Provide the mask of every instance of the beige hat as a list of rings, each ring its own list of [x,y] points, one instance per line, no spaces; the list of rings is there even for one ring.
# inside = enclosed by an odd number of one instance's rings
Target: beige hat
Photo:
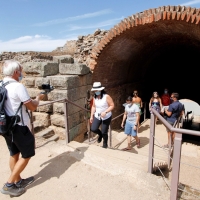
[[[94,81],[93,86],[91,90],[92,91],[99,91],[104,89],[106,87],[102,87],[101,82],[95,82]]]

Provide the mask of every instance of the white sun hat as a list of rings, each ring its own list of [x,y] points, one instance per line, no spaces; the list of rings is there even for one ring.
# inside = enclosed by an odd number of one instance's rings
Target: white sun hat
[[[92,91],[100,91],[104,89],[106,87],[102,87],[101,82],[95,82],[94,81],[93,86],[91,90]]]

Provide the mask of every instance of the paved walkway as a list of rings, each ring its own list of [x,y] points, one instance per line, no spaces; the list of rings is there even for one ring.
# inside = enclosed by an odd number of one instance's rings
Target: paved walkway
[[[120,155],[117,151],[110,149],[106,149],[100,148],[94,145],[83,144],[76,142],[70,142],[67,146],[63,140],[58,142],[51,142],[41,147],[36,149],[36,156],[31,159],[29,164],[22,174],[23,178],[28,177],[33,175],[37,180],[28,187],[26,193],[17,198],[21,200],[53,200],[58,199],[63,200],[67,199],[74,200],[91,200],[89,199],[103,200],[107,199],[114,200],[138,200],[145,199],[146,200],[165,200],[169,199],[169,193],[162,179],[154,175],[148,174],[142,170],[138,169],[137,164],[134,164],[134,160],[129,155],[129,153],[120,151]],[[10,173],[8,167],[8,151],[6,147],[4,139],[0,137],[1,152],[0,167],[0,185],[3,185]],[[0,199],[3,200],[10,199],[11,196],[0,194]]]
[[[37,180],[28,187],[26,193],[17,199],[43,200],[47,199],[50,200],[59,199],[63,200],[67,199],[74,200],[87,200],[92,199],[103,200],[108,199],[112,200],[149,199],[161,200],[169,199],[169,191],[161,177],[153,175],[147,173],[149,129],[149,120],[142,124],[139,135],[141,139],[141,148],[137,149],[133,140],[133,149],[130,151],[121,151],[120,149],[126,147],[126,138],[123,132],[113,132],[113,147],[116,149],[104,149],[95,145],[91,145],[75,142],[70,142],[67,146],[64,141],[50,142],[36,149],[36,156],[31,159],[26,169],[22,174],[23,178],[34,175]],[[180,182],[200,190],[199,178],[200,176],[200,170],[181,163],[181,167]],[[188,144],[183,144],[182,149],[182,162],[197,166],[200,166],[200,150],[199,146]],[[0,165],[0,185],[3,185],[10,173],[8,167],[8,162],[9,154],[4,139],[0,137],[1,154]],[[161,144],[165,144],[167,140],[166,132],[163,125],[159,124],[156,127],[156,137]],[[155,146],[155,158],[158,151],[157,159],[164,162],[166,158],[165,153],[161,153],[161,148]],[[165,169],[164,173],[170,185],[171,172]],[[10,197],[0,193],[0,199],[10,199]]]

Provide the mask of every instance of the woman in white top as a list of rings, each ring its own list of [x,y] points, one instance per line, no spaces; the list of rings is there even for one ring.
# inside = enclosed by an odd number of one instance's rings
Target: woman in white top
[[[102,87],[100,82],[94,82],[91,91],[94,91],[95,93],[92,106],[91,111],[90,123],[92,124],[91,127],[91,131],[99,135],[98,142],[99,144],[102,140],[103,137],[103,148],[107,148],[108,135],[108,131],[112,116],[111,110],[115,109],[114,108],[114,103],[112,99],[104,90],[105,87]],[[99,128],[100,124],[101,126],[101,131]]]

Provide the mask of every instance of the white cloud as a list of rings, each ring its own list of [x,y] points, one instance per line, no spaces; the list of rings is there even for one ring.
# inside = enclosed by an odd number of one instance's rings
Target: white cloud
[[[88,18],[91,18],[103,15],[108,14],[112,12],[110,9],[104,9],[106,10],[97,11],[99,12],[87,13],[85,14],[72,17],[65,18],[61,19],[57,19],[44,22],[34,24],[33,26],[47,26],[52,25],[59,24],[71,21],[75,21]]]
[[[90,29],[94,29],[110,26],[112,26],[119,22],[123,19],[125,18],[123,17],[119,18],[117,18],[109,20],[108,20],[98,23],[92,25],[84,26],[71,25],[68,30],[60,32],[61,33],[65,32],[79,30]]]
[[[77,38],[77,36],[73,35],[66,36],[66,38],[64,39],[53,39],[47,36],[40,35],[36,35],[34,36],[25,36],[17,38],[7,41],[0,41],[0,52],[9,51],[13,52],[24,51],[46,51],[48,52],[54,50],[58,47],[63,47],[67,40],[76,40]]]
[[[194,1],[189,1],[181,4],[181,6],[187,6],[191,5],[200,4],[200,0],[192,0]]]

